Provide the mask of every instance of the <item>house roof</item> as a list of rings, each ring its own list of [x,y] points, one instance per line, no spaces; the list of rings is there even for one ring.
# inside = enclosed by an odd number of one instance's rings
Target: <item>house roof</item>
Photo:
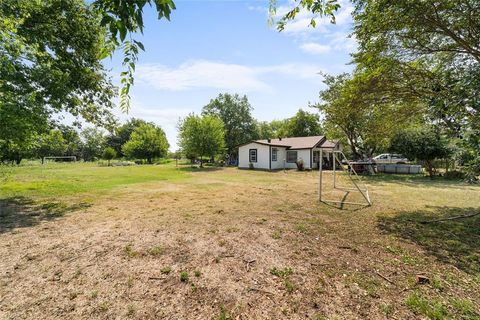
[[[270,139],[270,143],[268,140],[259,140],[251,141],[263,144],[275,146],[282,146],[287,147],[291,149],[306,149],[313,148],[323,140],[325,140],[325,136],[311,136],[307,137],[295,137],[276,139]]]
[[[326,140],[322,143],[321,147],[324,148],[332,148],[332,149],[336,147],[336,146],[339,142],[339,140]]]
[[[338,144],[338,140],[326,140],[325,136],[309,136],[307,137],[292,137],[273,139],[255,140],[248,142],[238,146],[239,147],[252,143],[256,143],[264,145],[279,147],[285,147],[288,149],[309,149],[317,147],[328,148],[334,148]]]

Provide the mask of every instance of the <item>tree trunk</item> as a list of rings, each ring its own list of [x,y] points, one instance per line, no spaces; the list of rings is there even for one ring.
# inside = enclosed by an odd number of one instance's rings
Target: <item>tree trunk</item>
[[[431,162],[427,160],[425,163],[427,167],[427,171],[428,169],[430,179],[433,179],[434,177],[433,166]]]

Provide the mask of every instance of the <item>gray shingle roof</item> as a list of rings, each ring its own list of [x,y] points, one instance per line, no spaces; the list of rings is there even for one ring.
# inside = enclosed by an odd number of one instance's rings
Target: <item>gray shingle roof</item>
[[[326,141],[324,136],[311,136],[307,137],[293,137],[277,139],[270,139],[270,143],[268,140],[256,140],[252,142],[257,142],[262,144],[276,146],[283,146],[287,147],[291,149],[303,149],[312,148],[316,146],[316,145],[323,140],[330,143],[334,143],[336,142]]]

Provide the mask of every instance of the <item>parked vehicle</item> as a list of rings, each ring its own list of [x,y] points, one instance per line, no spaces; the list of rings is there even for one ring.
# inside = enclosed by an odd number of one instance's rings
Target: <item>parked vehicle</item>
[[[402,155],[398,154],[380,154],[380,155],[373,157],[373,161],[377,164],[404,164],[408,162],[409,160]]]

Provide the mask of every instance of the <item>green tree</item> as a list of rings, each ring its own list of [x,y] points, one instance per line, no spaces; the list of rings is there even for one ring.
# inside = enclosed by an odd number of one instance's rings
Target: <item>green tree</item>
[[[221,119],[215,116],[209,115],[199,116],[191,114],[179,122],[179,144],[184,154],[186,154],[188,158],[196,158],[200,157],[200,166],[203,167],[203,161],[202,156],[213,157],[224,151],[224,137],[225,133],[224,125]]]
[[[293,137],[301,137],[321,135],[323,131],[320,122],[320,118],[318,114],[310,113],[303,111],[301,108],[293,117],[288,119],[286,123],[286,136]]]
[[[256,132],[257,130],[255,137],[258,139],[267,139],[275,137],[273,129],[268,121],[257,121],[255,125],[256,125]]]
[[[42,165],[44,162],[44,157],[53,156],[62,156],[67,149],[67,146],[64,139],[61,130],[50,130],[48,133],[40,135],[37,139],[35,152],[36,156],[42,159]]]
[[[22,159],[30,156],[34,153],[35,147],[35,140],[32,136],[28,141],[23,141],[19,144],[12,140],[0,140],[0,161],[3,163],[7,162],[8,163],[14,163],[18,165],[21,163]]]
[[[60,1],[47,0],[43,1],[5,0],[0,3],[0,72],[1,76],[0,87],[0,109],[5,109],[9,117],[3,120],[13,127],[20,127],[25,132],[39,129],[37,124],[44,124],[51,113],[63,111],[79,116],[90,122],[104,125],[111,124],[113,120],[110,110],[113,106],[111,99],[114,94],[113,88],[99,59],[105,43],[105,30],[100,26],[98,17],[85,2],[80,0]]]
[[[233,95],[227,94],[221,94],[216,98],[211,100],[203,109],[202,115],[215,115],[223,121],[225,130],[225,145],[227,149],[227,153],[231,156],[236,154],[236,147],[241,144],[253,140],[256,136],[256,132],[255,121],[251,114],[252,108],[246,96],[241,97],[237,94]]]
[[[273,120],[269,122],[268,121],[258,122],[256,124],[256,139],[266,139],[273,138],[286,137],[290,136],[288,126],[289,119],[285,119],[281,120]]]
[[[82,157],[81,156],[81,152],[82,142],[79,134],[77,130],[73,127],[65,125],[58,125],[57,127],[62,133],[62,135],[66,145],[66,149],[64,153],[65,156],[75,156],[78,158]]]
[[[421,118],[422,106],[408,101],[395,101],[376,95],[379,88],[379,80],[376,74],[356,71],[353,75],[343,74],[336,76],[325,76],[326,89],[320,92],[321,103],[317,106],[324,115],[326,128],[335,132],[341,131],[345,135],[354,157],[358,158],[371,157],[375,152],[388,148],[391,138],[395,133]]]
[[[477,17],[480,13],[479,1],[473,0],[454,1],[450,0],[428,1],[419,1],[357,0],[354,16],[355,23],[354,32],[359,44],[359,50],[354,56],[354,61],[361,68],[373,73],[384,74],[382,83],[395,84],[397,90],[378,90],[376,95],[390,99],[402,99],[406,95],[417,99],[417,103],[425,105],[424,118],[429,122],[441,126],[443,131],[451,137],[476,135],[480,134],[480,93],[478,89],[480,82],[480,33],[471,31],[480,29],[480,21]],[[478,147],[472,139],[473,144],[463,144],[463,148],[474,150]]]
[[[103,158],[107,160],[108,160],[108,166],[110,166],[111,162],[111,160],[115,158],[117,156],[116,152],[113,148],[109,147],[106,147],[103,153]]]
[[[86,161],[93,161],[96,159],[101,158],[104,149],[105,143],[105,138],[103,130],[95,127],[91,127],[83,130],[81,134],[82,142],[82,158]]]
[[[390,149],[391,151],[400,153],[410,159],[420,160],[424,163],[431,178],[435,175],[434,159],[443,159],[448,158],[451,154],[451,150],[448,146],[448,141],[445,139],[437,132],[431,128],[418,128],[414,129],[406,130],[397,133],[392,139]]]
[[[50,117],[53,113],[66,112],[96,125],[111,127],[115,121],[110,111],[113,106],[111,98],[115,95],[115,91],[100,61],[121,47],[124,56],[123,63],[125,69],[122,73],[121,107],[127,111],[129,104],[129,91],[133,83],[133,75],[139,51],[144,49],[143,44],[133,39],[132,34],[143,33],[143,10],[146,5],[154,5],[158,13],[158,18],[170,19],[170,15],[175,6],[172,0],[131,0],[127,1],[107,0],[86,1],[82,0],[43,0],[39,1],[21,0],[1,0],[0,5],[0,131],[1,159],[15,155],[17,161],[21,160],[21,154],[27,153],[35,136],[48,131]]]
[[[143,124],[138,127],[132,132],[129,140],[123,145],[122,150],[127,157],[132,158],[146,159],[148,163],[152,163],[153,158],[166,156],[169,146],[165,133],[161,128],[147,123],[148,124]]]
[[[106,141],[106,145],[113,148],[116,152],[119,157],[125,156],[122,151],[122,146],[129,140],[132,133],[135,129],[142,125],[147,124],[147,122],[141,119],[132,118],[124,124],[120,126],[115,128],[111,134],[107,136]],[[153,126],[155,124],[149,123]]]
[[[311,12],[313,16],[309,22],[309,26],[314,27],[316,26],[316,18],[326,17],[330,17],[330,22],[335,24],[335,12],[341,7],[337,0],[296,0],[292,1],[292,8],[279,19],[275,21],[277,10],[277,0],[270,0],[269,15],[270,13],[270,23],[276,22],[277,30],[283,31],[285,27],[288,22],[295,19],[297,15],[303,10]]]

